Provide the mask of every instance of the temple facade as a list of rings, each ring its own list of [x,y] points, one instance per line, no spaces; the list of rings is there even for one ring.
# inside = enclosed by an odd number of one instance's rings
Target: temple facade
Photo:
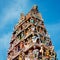
[[[21,12],[21,16],[19,20],[19,21],[14,28],[14,31],[13,31],[10,43],[10,47],[8,51],[8,55],[7,60],[56,60],[56,54],[54,50],[54,46],[53,46],[49,35],[45,27],[43,19],[41,15],[38,10],[38,6],[34,5],[30,11],[26,16],[22,13]]]

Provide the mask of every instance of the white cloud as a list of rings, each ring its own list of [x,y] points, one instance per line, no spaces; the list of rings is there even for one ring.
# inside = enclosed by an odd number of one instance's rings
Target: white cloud
[[[47,30],[54,33],[55,34],[60,31],[60,27],[59,29],[60,24],[59,21],[58,23],[52,24],[46,24],[46,26]]]
[[[20,12],[19,11],[16,11],[16,9],[15,8],[10,8],[10,9],[8,9],[7,11],[4,12],[4,16],[2,17],[2,22],[1,21],[0,28],[4,27],[7,23],[11,21],[14,21],[14,18],[17,18],[19,15]],[[21,10],[20,11],[21,11]],[[12,20],[13,19],[13,20]]]
[[[2,16],[0,24],[0,29],[4,28],[4,26],[8,23],[12,21],[13,23],[14,21],[14,19],[19,17],[21,12],[25,11],[24,10],[25,7],[26,9],[27,4],[27,0],[26,1],[22,0],[23,1],[18,0],[18,1],[15,0],[12,5],[10,5],[3,10]]]
[[[11,32],[4,35],[0,38],[0,60],[6,60],[7,56],[7,54],[8,50],[11,37],[11,33]]]
[[[10,45],[8,45],[11,38],[11,34],[13,33],[9,32],[11,33],[8,33],[4,35],[0,38],[0,48],[4,49],[3,48],[3,47],[6,48],[9,46]]]
[[[60,60],[60,50],[57,51],[57,56],[58,60]]]

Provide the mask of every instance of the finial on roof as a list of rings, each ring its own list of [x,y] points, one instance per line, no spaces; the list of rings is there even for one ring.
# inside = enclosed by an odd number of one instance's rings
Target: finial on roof
[[[20,23],[23,19],[24,21],[25,17],[24,13],[21,13],[20,16],[19,22],[17,23]]]
[[[21,15],[20,20],[24,20],[25,18],[25,17],[24,13],[21,13],[20,17]]]
[[[20,16],[24,16],[24,13],[21,13]]]
[[[38,6],[36,5],[34,5],[31,10],[32,12],[36,12],[37,14],[38,10]]]
[[[38,9],[38,6],[36,5],[34,5],[32,9]]]

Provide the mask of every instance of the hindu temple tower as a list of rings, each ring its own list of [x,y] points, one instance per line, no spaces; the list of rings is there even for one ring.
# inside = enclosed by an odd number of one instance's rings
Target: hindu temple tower
[[[49,35],[45,27],[43,19],[41,15],[38,10],[38,6],[34,5],[30,11],[29,13],[28,11],[28,14],[26,16],[22,13],[20,17],[19,21],[14,28],[14,31],[13,31],[10,43],[10,47],[8,51],[8,55],[7,60],[56,60],[56,54],[54,50],[54,47],[52,43]]]

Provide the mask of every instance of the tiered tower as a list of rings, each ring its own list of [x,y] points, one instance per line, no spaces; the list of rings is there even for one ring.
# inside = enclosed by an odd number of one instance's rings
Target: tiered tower
[[[41,14],[39,14],[38,8],[35,4],[32,9],[30,11],[25,17],[23,13],[22,12],[20,19],[18,23],[14,28],[14,33],[13,31],[12,37],[10,43],[10,47],[8,52],[8,56],[7,60],[56,60],[56,54],[54,50],[54,46],[53,46],[50,38],[44,25],[44,22],[42,18]]]

